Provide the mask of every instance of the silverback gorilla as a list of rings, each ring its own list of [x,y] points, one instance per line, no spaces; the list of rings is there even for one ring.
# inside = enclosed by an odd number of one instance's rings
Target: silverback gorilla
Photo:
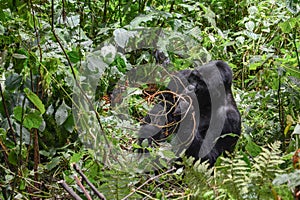
[[[192,156],[197,160],[201,158],[201,161],[209,160],[210,166],[213,166],[219,156],[226,151],[232,152],[241,132],[241,118],[231,91],[232,79],[232,72],[229,66],[223,61],[214,61],[199,67],[196,66],[193,70],[183,70],[178,72],[174,75],[172,75],[167,90],[159,92],[158,102],[148,113],[145,117],[139,133],[139,145],[147,138],[150,147],[153,143],[159,144],[159,142],[167,140],[171,141],[172,148],[178,157],[184,150],[187,157]]]

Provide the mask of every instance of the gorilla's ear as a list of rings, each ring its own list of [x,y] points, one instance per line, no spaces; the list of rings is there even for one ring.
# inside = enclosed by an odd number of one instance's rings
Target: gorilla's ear
[[[223,61],[219,60],[220,61],[216,61],[216,63],[215,63],[218,68],[218,70],[219,70],[222,77],[223,81],[226,87],[227,86],[231,86],[232,80],[232,71],[230,67],[229,68],[228,64]]]

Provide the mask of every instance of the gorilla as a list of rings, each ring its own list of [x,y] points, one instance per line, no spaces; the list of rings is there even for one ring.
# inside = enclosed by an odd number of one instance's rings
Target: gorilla
[[[232,93],[231,87],[232,83],[232,70],[225,62],[219,60],[213,61],[200,67],[196,65],[194,69],[190,70],[182,70],[171,76],[171,79],[166,90],[157,92],[159,93],[158,101],[143,119],[143,123],[139,131],[138,142],[141,145],[144,140],[148,139],[148,145],[159,144],[163,141],[171,141],[172,149],[178,157],[184,151],[187,157],[193,156],[196,160],[201,159],[201,162],[208,160],[210,166],[213,166],[219,156],[223,153],[228,152],[232,152],[241,133],[241,117]]]

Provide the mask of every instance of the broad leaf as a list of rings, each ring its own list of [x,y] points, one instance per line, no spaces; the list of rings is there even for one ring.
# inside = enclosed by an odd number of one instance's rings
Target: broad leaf
[[[14,115],[14,117],[17,121],[21,122],[22,120],[22,107],[20,106],[16,106],[13,111]]]
[[[80,55],[78,51],[69,51],[67,54],[69,57],[72,63],[76,63],[80,61]]]
[[[28,128],[29,129],[35,128],[39,128],[41,125],[43,121],[43,119],[39,111],[35,110],[32,111],[34,112],[30,112],[30,113],[25,115],[23,123],[24,127]]]
[[[24,110],[23,122],[23,126],[29,129],[35,128],[39,128],[41,125],[43,121],[43,119],[40,112],[37,110],[33,110],[29,113],[25,113],[25,111]],[[17,121],[21,122],[22,120],[22,107],[18,106],[14,108],[14,116]]]
[[[11,151],[10,152],[8,156],[8,159],[9,163],[13,165],[17,165],[18,157],[15,151],[13,150]]]
[[[41,113],[42,114],[46,113],[45,112],[45,108],[44,105],[38,96],[29,89],[27,88],[25,88],[24,91],[27,97],[36,107]]]
[[[56,157],[52,158],[50,162],[46,165],[45,166],[46,169],[50,171],[51,170],[57,166],[59,165],[61,158],[59,157]]]

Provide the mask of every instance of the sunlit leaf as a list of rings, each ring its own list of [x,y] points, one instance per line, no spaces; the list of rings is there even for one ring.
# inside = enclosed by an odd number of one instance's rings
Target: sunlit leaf
[[[13,56],[14,58],[19,59],[26,59],[27,57],[27,56],[22,54],[14,53]]]
[[[143,22],[151,21],[154,17],[154,16],[150,14],[151,15],[141,15],[137,17],[130,22],[130,25],[133,27],[137,27]]]
[[[254,15],[257,14],[258,10],[256,6],[252,6],[248,8],[248,11],[250,15]]]
[[[70,160],[70,163],[75,163],[79,162],[81,158],[86,154],[82,151],[82,152],[77,153],[73,154]]]
[[[300,124],[298,123],[295,128],[292,134],[293,135],[298,134],[296,135],[300,135]]]
[[[260,146],[259,146],[253,142],[252,141],[248,141],[246,146],[245,148],[250,155],[254,157],[258,155],[260,153],[261,153],[262,150],[261,150]]]
[[[44,105],[38,96],[29,89],[27,88],[25,88],[24,91],[27,97],[37,108],[42,113],[40,114],[44,114],[45,113],[45,109]]]
[[[255,23],[253,21],[249,21],[245,23],[245,26],[248,31],[253,32],[253,31],[255,27]]]

